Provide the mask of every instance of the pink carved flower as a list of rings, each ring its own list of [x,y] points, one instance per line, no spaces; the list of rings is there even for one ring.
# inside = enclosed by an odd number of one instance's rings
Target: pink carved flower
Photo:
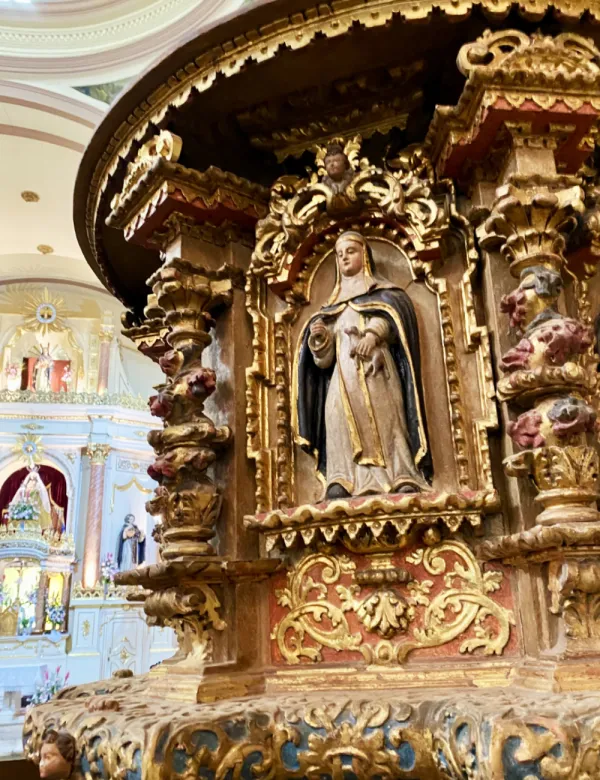
[[[153,416],[164,418],[168,417],[172,409],[173,404],[169,396],[164,393],[160,393],[150,397],[149,402],[150,411]]]
[[[215,454],[211,449],[203,448],[196,453],[191,461],[190,465],[195,469],[199,471],[203,471],[215,461]]]
[[[592,333],[590,328],[570,318],[563,318],[545,323],[536,333],[536,338],[547,345],[546,356],[555,365],[562,365],[573,355],[583,354],[592,344]]]
[[[560,437],[569,437],[591,431],[595,429],[596,414],[593,408],[580,399],[573,397],[567,397],[556,402],[552,407],[548,413],[548,417],[553,424],[552,429],[555,434]]]
[[[181,364],[181,354],[176,350],[169,350],[164,355],[159,358],[159,364],[164,373],[168,376],[173,377],[177,372]]]
[[[534,448],[543,446],[546,440],[540,432],[540,426],[542,422],[542,417],[540,413],[534,410],[529,410],[519,416],[517,420],[508,424],[507,431],[509,435],[515,443],[524,448]]]
[[[500,364],[501,371],[508,373],[521,369],[525,369],[529,367],[529,359],[534,350],[534,348],[529,339],[524,338],[513,348],[507,351],[502,358]]]
[[[524,291],[519,288],[517,288],[509,294],[503,296],[500,302],[500,311],[509,315],[510,325],[513,328],[520,329],[525,320],[526,312],[526,296]]]
[[[214,391],[216,387],[216,374],[211,368],[201,367],[189,373],[186,379],[188,385],[187,396],[194,397],[210,396]]]
[[[154,464],[152,464],[148,467],[147,472],[151,479],[160,482],[161,478],[162,478],[162,474],[156,469]]]

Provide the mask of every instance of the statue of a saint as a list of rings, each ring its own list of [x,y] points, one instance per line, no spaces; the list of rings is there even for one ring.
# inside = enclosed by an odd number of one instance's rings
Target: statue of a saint
[[[145,544],[146,538],[144,532],[137,526],[134,514],[127,514],[119,534],[116,557],[117,564],[120,571],[127,571],[143,563],[145,559]]]
[[[376,271],[370,247],[364,237],[356,232],[344,232],[336,242],[337,272],[335,288],[327,304],[309,322],[305,330],[299,356],[298,377],[298,430],[303,448],[317,456],[319,470],[326,478],[326,499],[385,493],[412,493],[428,489],[433,472],[422,392],[418,327],[413,305],[408,295]]]
[[[70,391],[73,379],[70,363],[64,366],[63,372],[61,378],[61,391],[68,392]]]
[[[33,387],[36,392],[51,392],[51,380],[54,362],[51,353],[49,344],[46,346],[42,345],[39,355],[36,360],[33,372]]]

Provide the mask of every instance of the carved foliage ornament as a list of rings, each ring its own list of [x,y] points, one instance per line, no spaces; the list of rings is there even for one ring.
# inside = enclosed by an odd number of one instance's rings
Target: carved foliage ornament
[[[39,762],[39,751],[47,728],[66,729],[76,740],[76,771],[92,780],[126,777],[130,780],[187,780],[194,777],[317,780],[322,777],[400,780],[450,780],[535,777],[539,780],[593,780],[600,770],[597,698],[582,693],[558,694],[512,689],[453,692],[452,696],[404,690],[401,696],[383,691],[345,694],[273,695],[199,705],[147,698],[148,679],[115,679],[64,690],[48,703],[29,710],[24,727],[26,757]]]
[[[347,557],[319,553],[307,556],[288,573],[288,586],[276,592],[277,604],[286,611],[273,630],[272,637],[285,664],[299,664],[305,659],[314,662],[324,660],[323,649],[362,655],[366,662],[385,665],[403,663],[412,651],[441,646],[460,638],[459,653],[472,653],[479,649],[486,655],[501,655],[508,642],[514,619],[511,612],[492,596],[502,585],[503,573],[495,570],[483,571],[468,547],[460,541],[449,541],[427,548],[419,548],[405,558],[412,566],[422,566],[424,573],[434,579],[414,579],[408,574],[406,584],[399,587],[394,584],[373,588],[355,584],[346,585],[348,575],[353,574],[355,580],[365,580],[356,570],[356,564]],[[384,567],[378,571],[382,581],[389,570]],[[375,642],[368,640],[368,634],[379,635]]]
[[[467,76],[475,72],[485,72],[506,80],[517,79],[525,74],[529,84],[544,82],[555,84],[557,78],[562,80],[565,87],[575,80],[588,86],[594,86],[600,74],[600,59],[593,41],[573,33],[563,33],[553,37],[537,33],[530,36],[516,29],[493,32],[488,30],[474,42],[461,47],[457,60],[457,64],[462,73]]]
[[[445,215],[431,195],[431,169],[419,149],[415,148],[398,161],[398,171],[384,170],[373,165],[365,158],[359,158],[362,138],[357,136],[350,141],[335,139],[327,146],[316,146],[316,159],[317,171],[308,180],[290,176],[282,177],[273,185],[269,215],[258,223],[256,234],[257,240],[251,268],[256,275],[266,275],[269,281],[289,284],[294,256],[308,236],[323,232],[335,225],[340,218],[356,215],[363,211],[401,221],[417,251],[425,251],[425,243],[434,243],[430,250],[436,248],[437,226]]]

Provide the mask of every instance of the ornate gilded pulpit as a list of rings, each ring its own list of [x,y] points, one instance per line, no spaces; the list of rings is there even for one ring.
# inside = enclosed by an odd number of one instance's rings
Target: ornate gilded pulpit
[[[25,748],[35,759],[47,728],[68,730],[77,741],[76,773],[91,779],[251,778],[591,780],[600,776],[600,517],[598,513],[597,339],[599,235],[600,26],[596,2],[362,0],[313,6],[278,0],[261,4],[195,36],[142,77],[113,106],[86,152],[75,192],[75,219],[81,246],[97,275],[129,307],[123,330],[165,373],[149,406],[165,427],[150,434],[157,488],[150,503],[162,562],[120,575],[121,584],[139,585],[148,622],[174,628],[180,645],[177,654],[141,678],[119,678],[70,689],[32,711],[25,725]]]

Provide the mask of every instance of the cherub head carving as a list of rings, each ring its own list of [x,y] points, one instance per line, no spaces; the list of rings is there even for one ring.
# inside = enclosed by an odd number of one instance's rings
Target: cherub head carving
[[[335,143],[328,146],[324,160],[324,164],[328,177],[335,182],[340,182],[344,178],[344,174],[351,169],[350,163],[346,154],[340,144]]]
[[[66,780],[71,777],[75,763],[76,749],[76,742],[74,737],[66,731],[57,731],[52,729],[47,731],[44,736],[40,752],[39,771],[40,777],[44,780]]]
[[[361,146],[357,143],[350,142],[344,146],[337,140],[329,144],[325,150],[322,146],[318,156],[325,170],[323,181],[335,194],[343,194],[346,188],[353,178],[355,171],[349,154],[355,154],[354,146]]]

